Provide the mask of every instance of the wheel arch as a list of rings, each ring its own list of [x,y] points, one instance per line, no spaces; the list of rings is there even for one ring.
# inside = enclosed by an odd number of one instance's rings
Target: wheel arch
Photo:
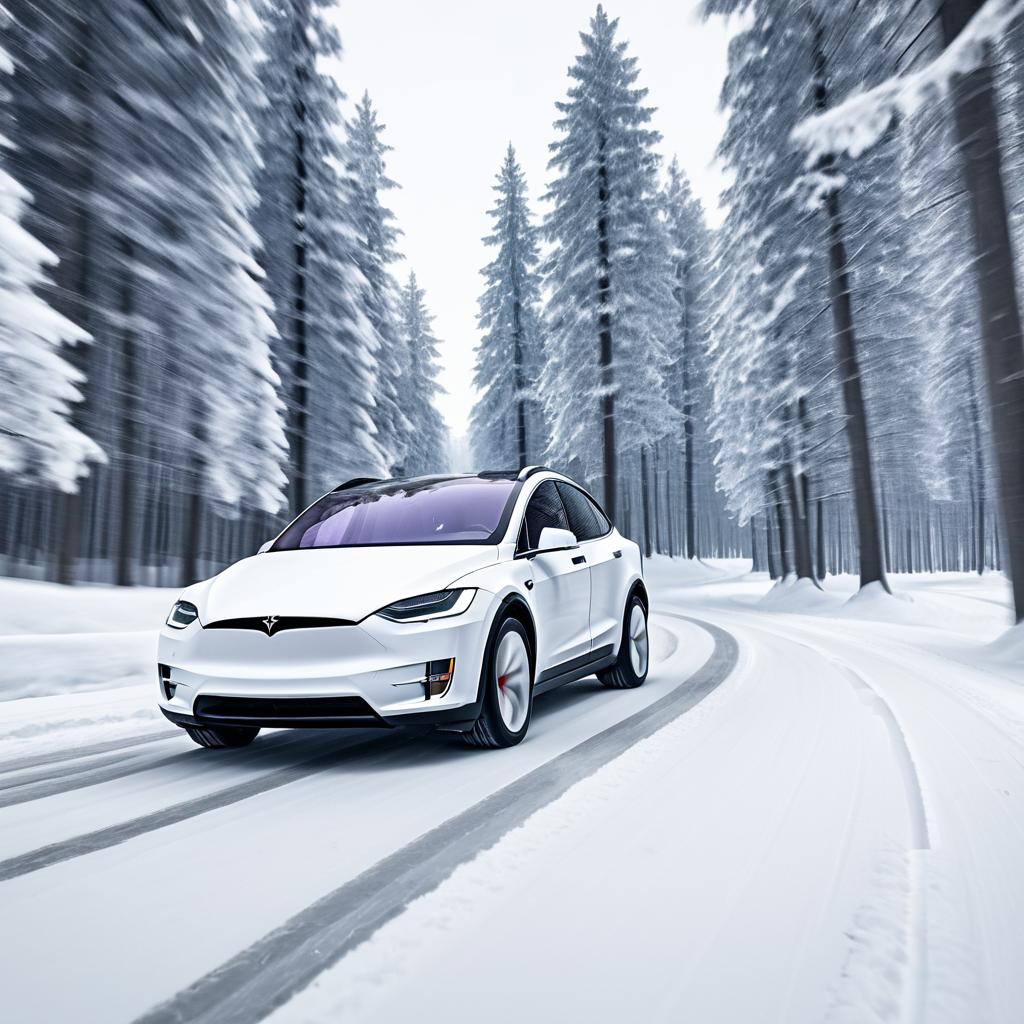
[[[627,595],[627,605],[634,595],[638,596],[644,607],[645,612],[650,615],[650,602],[648,592],[642,578],[636,578],[631,585]]]
[[[529,641],[529,647],[528,652],[530,659],[532,682],[536,682],[537,654],[537,637],[535,621],[531,610],[525,599],[519,593],[513,592],[506,595],[501,601],[492,621],[492,633],[505,618],[511,617],[517,619],[523,626],[527,633]]]

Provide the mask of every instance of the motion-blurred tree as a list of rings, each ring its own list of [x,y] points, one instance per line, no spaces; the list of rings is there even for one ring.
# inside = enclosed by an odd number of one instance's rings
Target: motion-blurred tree
[[[53,289],[48,275],[57,258],[21,225],[32,196],[3,166],[9,159],[7,104],[10,98],[5,85],[0,82],[0,470],[18,479],[54,484],[63,491],[75,492],[90,463],[104,458],[98,446],[70,423],[72,407],[81,400],[80,386],[85,376],[64,359],[64,345],[82,345],[92,341],[86,332],[54,309],[41,295]],[[14,70],[8,52],[0,46],[0,73],[9,74]]]

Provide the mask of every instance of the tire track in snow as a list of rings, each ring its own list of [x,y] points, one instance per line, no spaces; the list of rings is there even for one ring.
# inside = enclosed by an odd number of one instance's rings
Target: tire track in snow
[[[898,765],[904,790],[909,820],[910,841],[907,857],[908,906],[906,923],[908,960],[902,988],[903,1000],[901,1019],[906,1024],[916,1024],[923,1020],[928,970],[926,883],[923,855],[931,846],[922,786],[905,733],[891,705],[862,675],[836,656],[829,654],[829,658],[852,685],[860,697],[883,722],[889,735],[890,747]]]
[[[905,852],[906,860],[907,912],[905,925],[907,964],[901,987],[902,1001],[899,1018],[902,1024],[919,1024],[924,1018],[928,971],[928,958],[925,859],[931,846],[924,792],[907,737],[892,707],[882,694],[843,658],[787,631],[768,627],[761,622],[758,627],[772,635],[806,649],[833,665],[862,701],[883,722],[900,776],[908,818],[909,843]]]
[[[706,663],[689,678],[659,700],[561,754],[416,839],[314,903],[216,969],[138,1019],[137,1024],[250,1024],[263,1019],[404,909],[413,900],[437,887],[461,864],[467,862],[581,780],[698,704],[730,675],[738,660],[739,648],[734,636],[716,625],[684,615],[661,613],[696,625],[710,634],[715,645]]]
[[[355,740],[317,756],[288,765],[281,769],[123,822],[64,840],[0,861],[0,882],[19,877],[91,853],[107,849],[148,833],[274,790],[339,765],[352,757],[354,747],[372,746],[371,755],[385,755],[397,747],[404,746],[419,737],[419,732],[389,731],[382,736],[368,729]]]
[[[147,752],[119,753],[85,765],[64,766],[55,771],[41,771],[29,777],[0,779],[0,809],[128,777],[143,772],[192,763],[200,768],[204,762],[224,764],[219,751],[204,751],[189,744],[189,748],[161,757],[145,757]],[[267,737],[256,747],[244,752],[240,759],[237,750],[230,766],[243,769],[258,767],[291,746],[308,745],[308,731],[279,732]],[[332,743],[320,742],[317,746],[339,746],[336,732],[331,738]],[[323,741],[322,731],[318,732]]]
[[[97,754],[119,751],[143,744],[157,741],[170,740],[178,738],[174,733],[165,728],[161,731],[105,741],[66,750],[59,750],[48,753],[29,755],[0,763],[0,774],[19,771],[26,769],[85,758]]]

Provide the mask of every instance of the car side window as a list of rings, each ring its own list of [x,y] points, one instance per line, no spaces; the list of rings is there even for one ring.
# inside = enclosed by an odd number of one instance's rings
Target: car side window
[[[601,536],[612,530],[612,524],[601,508],[594,503],[588,496],[584,495],[588,504],[593,510],[598,522]]]
[[[558,482],[557,487],[565,508],[570,528],[579,541],[595,539],[607,533],[610,527],[606,518],[584,492],[569,484]]]
[[[530,500],[525,513],[524,523],[526,532],[526,541],[530,550],[536,549],[539,545],[541,531],[548,527],[563,529],[570,529],[560,497],[553,480],[546,480],[539,485]]]

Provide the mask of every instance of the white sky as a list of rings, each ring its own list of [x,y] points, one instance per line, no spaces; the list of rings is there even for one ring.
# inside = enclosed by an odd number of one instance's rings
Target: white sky
[[[513,3],[490,0],[373,0],[340,5],[335,16],[345,53],[338,77],[348,99],[345,112],[368,89],[386,129],[384,139],[395,148],[388,156],[388,174],[402,186],[387,197],[404,236],[399,243],[409,262],[396,268],[400,276],[414,268],[434,317],[443,363],[441,408],[454,435],[463,435],[473,399],[472,374],[477,332],[477,299],[484,281],[478,272],[491,258],[481,239],[490,229],[487,213],[494,201],[491,188],[509,140],[515,144],[538,216],[547,180],[548,145],[554,138],[555,101],[566,98],[568,68],[582,48],[578,36],[596,9],[596,0],[517,0]],[[615,0],[605,4],[610,16],[620,18],[620,34],[639,61],[640,85],[648,87],[666,160],[677,154],[714,223],[718,221],[717,199],[725,180],[712,161],[723,123],[716,105],[726,66],[727,28],[720,18],[704,24],[696,13],[698,0]]]

